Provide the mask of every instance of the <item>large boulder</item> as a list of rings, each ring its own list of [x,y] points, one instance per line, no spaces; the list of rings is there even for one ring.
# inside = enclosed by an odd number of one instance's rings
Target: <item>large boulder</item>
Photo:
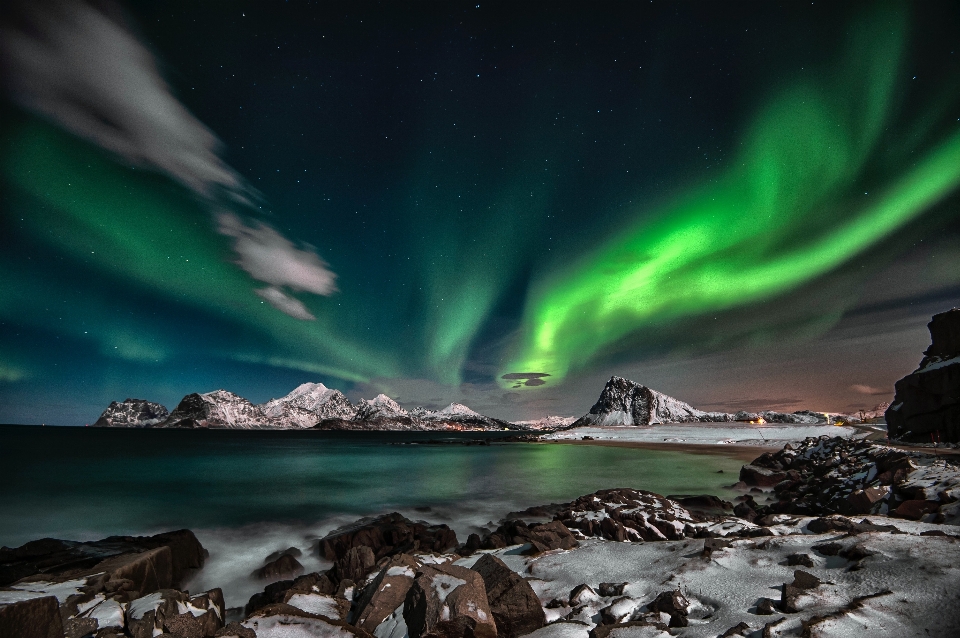
[[[321,638],[373,638],[373,636],[364,630],[353,626],[343,621],[304,611],[287,604],[279,603],[270,605],[256,612],[241,623],[242,627],[253,630],[258,638],[316,637]]]
[[[471,568],[481,575],[486,591],[488,603],[492,612],[497,629],[498,636],[502,638],[513,638],[533,632],[546,624],[546,618],[539,599],[529,583],[506,565],[502,560],[491,554],[484,554]]]
[[[164,589],[132,601],[127,610],[127,630],[133,638],[152,638],[165,632],[186,638],[202,638],[214,636],[218,630],[224,626],[224,605],[221,591],[217,589],[191,597],[187,593],[170,589]]]
[[[0,586],[7,585],[29,576],[42,573],[45,580],[56,578],[75,578],[88,574],[107,572],[111,580],[131,579],[141,594],[161,588],[176,587],[191,570],[202,567],[206,552],[193,533],[186,529],[146,537],[116,536],[89,542],[66,541],[47,538],[29,542],[18,548],[0,547]],[[166,547],[166,552],[149,552]]]
[[[380,636],[384,633],[391,633],[376,630],[385,622],[392,622],[398,625],[402,620],[402,608],[408,592],[413,584],[415,575],[421,564],[411,555],[402,554],[393,557],[384,565],[371,583],[366,587],[357,604],[354,624],[369,632]]]
[[[303,565],[293,556],[289,554],[282,554],[281,556],[267,563],[263,566],[253,571],[251,575],[255,578],[262,580],[269,580],[292,579],[301,575],[304,570]]]
[[[496,638],[497,628],[488,604],[484,581],[478,572],[462,567],[446,564],[422,566],[406,596],[403,614],[410,638]]]
[[[0,636],[14,638],[63,638],[64,632],[57,598],[53,596],[31,598],[16,600],[22,597],[15,592],[0,592]]]
[[[485,549],[497,549],[513,545],[530,544],[526,553],[536,554],[555,549],[571,549],[578,546],[578,542],[568,528],[561,522],[556,520],[545,523],[535,523],[528,526],[523,520],[512,520],[505,523],[480,543],[479,547]]]
[[[898,381],[895,385],[896,394],[892,403],[885,414],[889,434],[892,439],[914,442],[948,441],[960,443],[960,309],[956,308],[949,311],[935,315],[928,325],[932,342],[917,370]]]
[[[333,532],[318,542],[317,552],[322,557],[335,562],[343,558],[354,547],[367,546],[372,550],[377,561],[387,556],[403,553],[420,552],[445,552],[455,548],[458,544],[455,532],[445,525],[430,525],[426,523],[410,521],[398,513],[392,513],[371,519],[364,519],[352,525]]]

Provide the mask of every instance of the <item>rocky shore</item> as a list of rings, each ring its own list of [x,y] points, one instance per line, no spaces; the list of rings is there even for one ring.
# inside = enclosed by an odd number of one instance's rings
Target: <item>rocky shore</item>
[[[219,588],[193,594],[181,588],[190,575],[203,566],[206,552],[188,529],[149,537],[114,537],[88,543],[42,539],[14,548],[0,548],[0,636],[23,638],[118,638],[177,637],[297,638],[307,636],[399,638],[519,637],[554,638],[637,638],[653,636],[953,636],[960,630],[955,588],[960,579],[960,469],[950,460],[862,441],[820,436],[760,456],[742,468],[737,486],[743,494],[731,503],[709,495],[660,495],[628,488],[604,490],[570,501],[512,513],[489,533],[460,540],[448,526],[411,521],[396,513],[362,520],[317,539],[309,550],[333,564],[328,571],[304,574],[298,547],[275,552],[249,577],[267,584],[248,601],[225,601]]]

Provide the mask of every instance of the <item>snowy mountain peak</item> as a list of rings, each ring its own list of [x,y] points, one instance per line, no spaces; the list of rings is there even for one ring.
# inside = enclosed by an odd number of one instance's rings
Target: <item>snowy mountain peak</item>
[[[357,410],[340,391],[328,388],[323,383],[304,383],[282,398],[270,400],[260,406],[266,416],[279,422],[284,426],[312,427],[319,421],[325,418],[352,418]]]
[[[380,418],[390,418],[394,417],[407,416],[407,413],[396,401],[382,393],[369,400],[362,399],[357,407],[355,419],[360,420],[368,420]]]
[[[597,402],[591,408],[588,413],[575,422],[574,426],[591,425],[646,425],[662,423],[688,422],[705,420],[707,413],[700,411],[685,403],[630,380],[614,375],[606,384]]]
[[[101,427],[148,427],[156,424],[167,418],[169,414],[167,408],[160,404],[140,399],[128,398],[121,402],[113,401],[93,425]]]
[[[462,404],[453,402],[437,412],[440,414],[447,415],[481,416],[482,415]]]

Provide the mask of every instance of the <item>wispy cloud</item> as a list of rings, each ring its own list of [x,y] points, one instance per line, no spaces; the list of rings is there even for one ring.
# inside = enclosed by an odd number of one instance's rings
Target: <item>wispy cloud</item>
[[[258,221],[248,225],[238,215],[223,209],[241,207],[254,211],[249,202],[256,192],[218,155],[222,145],[215,134],[178,101],[160,73],[154,56],[125,26],[120,8],[108,2],[90,4],[76,0],[41,2],[22,0],[9,4],[7,18],[0,25],[0,76],[12,100],[76,135],[118,155],[123,161],[164,173],[210,202],[218,232],[235,239],[236,263],[256,279],[271,286],[255,291],[279,310],[300,319],[315,319],[302,302],[289,295],[290,290],[330,296],[336,289],[333,274],[311,246],[298,246],[271,227]]]
[[[274,287],[269,287],[256,290],[256,293],[263,298],[275,308],[295,318],[305,320],[315,320],[316,318],[305,306],[300,300],[290,296],[279,289]]]
[[[26,108],[44,116],[73,133],[115,153],[131,163],[149,167],[169,175],[198,193],[211,198],[219,188],[238,194],[244,190],[241,178],[218,157],[219,140],[175,98],[160,74],[153,56],[120,22],[121,13],[114,7],[108,12],[82,2],[23,2],[17,6],[18,20],[3,25],[0,42],[6,87],[12,98]]]
[[[220,233],[235,239],[234,248],[238,256],[238,264],[254,278],[275,287],[284,286],[297,291],[304,291],[322,295],[329,295],[336,291],[335,276],[327,267],[326,263],[308,246],[299,248],[273,228],[260,222],[248,225],[234,213],[223,213],[218,216],[218,229]]]
[[[893,393],[892,388],[880,388],[862,384],[852,384],[850,389],[858,393],[866,395],[892,395]]]

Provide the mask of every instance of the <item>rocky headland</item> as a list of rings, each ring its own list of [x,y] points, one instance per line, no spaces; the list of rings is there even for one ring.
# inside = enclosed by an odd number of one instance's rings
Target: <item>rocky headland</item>
[[[870,636],[951,636],[960,630],[954,591],[960,575],[960,468],[948,459],[864,441],[823,437],[789,445],[743,466],[736,488],[743,494],[732,503],[710,495],[659,495],[631,488],[602,490],[568,502],[539,506],[511,514],[486,534],[472,534],[462,542],[450,528],[388,514],[340,528],[302,549],[293,547],[273,552],[249,578],[269,583],[248,601],[225,601],[219,589],[191,594],[181,588],[187,576],[203,566],[205,552],[191,532],[184,530],[151,537],[115,537],[88,543],[43,539],[0,551],[0,636],[59,638],[233,637],[286,638],[317,636],[396,638],[485,637],[585,638],[675,636],[849,636],[851,631]],[[305,550],[329,562],[329,570],[305,574],[298,559]]]
[[[931,345],[926,351],[916,371],[898,381],[895,385],[896,393],[892,403],[884,415],[891,438],[904,441],[925,443],[960,442],[960,309],[955,308],[949,311],[934,315],[928,326],[931,336]]]

